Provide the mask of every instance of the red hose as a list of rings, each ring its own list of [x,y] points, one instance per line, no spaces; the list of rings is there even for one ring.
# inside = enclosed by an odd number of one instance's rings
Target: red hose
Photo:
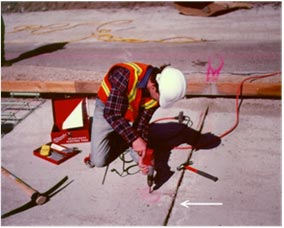
[[[241,96],[243,85],[246,81],[251,80],[256,80],[268,77],[271,77],[282,73],[280,72],[276,72],[272,73],[263,75],[253,76],[246,78],[243,80],[241,82],[238,88],[236,95],[236,101],[235,105],[236,111],[235,109],[236,116],[236,120],[234,125],[218,137],[222,138],[226,136],[236,129],[239,123],[239,97]],[[174,117],[164,117],[166,118],[161,118],[154,121],[155,122],[157,122],[166,120],[170,120],[177,119]],[[180,147],[176,147],[173,149],[192,149],[192,146],[178,146]]]
[[[246,81],[251,80],[255,80],[264,78],[269,77],[271,77],[279,74],[282,72],[277,72],[273,73],[259,76],[253,76],[246,78],[243,80],[241,82],[237,91],[236,98],[236,107],[235,105],[236,111],[236,121],[233,127],[232,127],[218,137],[222,138],[229,134],[234,130],[235,130],[239,123],[239,97],[241,96],[243,85]]]

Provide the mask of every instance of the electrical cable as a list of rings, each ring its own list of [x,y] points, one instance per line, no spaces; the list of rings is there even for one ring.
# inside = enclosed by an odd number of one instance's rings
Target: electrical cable
[[[242,94],[242,92],[243,86],[246,81],[252,81],[265,78],[274,76],[282,73],[280,72],[275,72],[273,73],[262,75],[251,76],[244,79],[240,82],[238,89],[236,93],[235,105],[235,109],[236,119],[234,125],[219,136],[221,138],[225,137],[236,129],[239,123],[239,116],[240,114],[239,109],[240,111],[239,103],[239,99]],[[167,120],[175,120],[178,118],[174,117],[163,117],[165,118],[160,118],[153,121],[152,123],[154,123]],[[183,150],[192,149],[192,146],[179,146],[174,148],[175,149]]]
[[[236,129],[239,123],[239,108],[240,110],[239,103],[239,98],[242,94],[242,89],[245,82],[251,80],[251,81],[274,76],[282,73],[280,72],[276,72],[272,73],[263,75],[251,76],[242,80],[238,88],[236,95],[236,106],[235,104],[236,112],[235,110],[236,116],[236,120],[234,125],[218,137],[222,138],[226,136]]]

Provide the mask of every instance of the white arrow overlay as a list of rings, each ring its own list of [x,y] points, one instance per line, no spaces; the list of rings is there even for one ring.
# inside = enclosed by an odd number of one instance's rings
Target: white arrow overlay
[[[219,206],[223,205],[223,203],[215,202],[191,202],[188,200],[187,200],[183,202],[179,205],[185,206],[183,207],[189,208],[189,206]]]

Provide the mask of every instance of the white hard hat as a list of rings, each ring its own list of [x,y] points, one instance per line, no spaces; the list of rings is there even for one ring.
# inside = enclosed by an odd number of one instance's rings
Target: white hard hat
[[[182,72],[179,70],[169,66],[168,66],[163,69],[161,73],[157,74],[157,75],[156,79],[158,84],[160,96],[159,101],[160,106],[163,108],[167,107],[171,105],[175,102],[181,99],[185,96],[186,92],[186,89],[187,85],[186,80]]]

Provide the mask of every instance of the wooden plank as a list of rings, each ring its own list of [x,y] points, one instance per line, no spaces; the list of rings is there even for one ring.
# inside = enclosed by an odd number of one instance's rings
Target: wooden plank
[[[242,91],[242,95],[244,96],[269,97],[281,97],[281,84],[279,83],[259,83],[253,82],[255,83],[245,83],[243,86]],[[239,88],[239,84],[232,82],[228,82],[230,83],[224,83],[218,84],[218,92],[216,92],[220,95],[234,95],[238,92]]]
[[[98,91],[100,84],[99,82],[89,81],[76,81],[74,82],[75,86],[75,89],[76,93],[87,93],[94,94]]]
[[[4,92],[29,92],[50,93],[60,93],[69,92],[74,93],[76,92],[74,82],[70,81],[2,81],[1,84],[1,91]]]
[[[77,93],[96,94],[100,85],[100,83],[96,81],[2,81],[1,84],[2,88],[2,92],[27,92],[50,93]],[[198,82],[189,82],[187,90],[187,95],[225,96],[235,96],[238,90],[239,86],[239,82],[228,82],[206,83],[196,81]],[[277,97],[281,97],[281,82],[275,83],[268,82],[262,83],[254,82],[252,83],[245,83],[243,87],[243,91],[242,95],[244,96]]]

